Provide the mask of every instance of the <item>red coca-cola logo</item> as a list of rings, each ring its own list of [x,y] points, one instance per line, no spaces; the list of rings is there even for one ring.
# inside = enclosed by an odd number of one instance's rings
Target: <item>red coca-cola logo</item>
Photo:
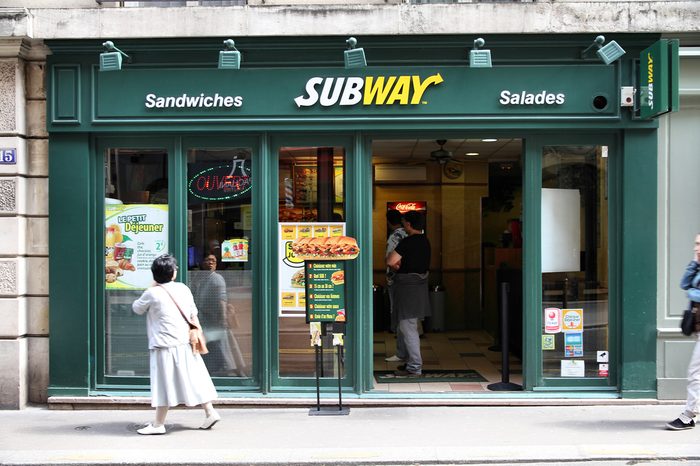
[[[425,202],[397,202],[389,204],[389,209],[395,209],[403,214],[409,211],[420,211],[425,210]]]

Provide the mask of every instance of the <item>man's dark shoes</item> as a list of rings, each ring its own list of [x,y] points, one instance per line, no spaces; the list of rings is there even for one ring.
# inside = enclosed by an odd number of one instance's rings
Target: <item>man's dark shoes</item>
[[[394,375],[398,377],[408,377],[412,378],[416,377],[420,377],[421,374],[417,373],[410,372],[404,369],[401,369],[394,371]]]
[[[406,365],[404,362],[403,364],[399,364],[397,367],[397,370],[401,371],[405,371],[406,369]]]
[[[679,418],[678,418],[673,421],[666,424],[667,429],[672,430],[682,430],[691,429],[695,427],[695,423],[693,419],[690,419],[688,423],[685,422]]]

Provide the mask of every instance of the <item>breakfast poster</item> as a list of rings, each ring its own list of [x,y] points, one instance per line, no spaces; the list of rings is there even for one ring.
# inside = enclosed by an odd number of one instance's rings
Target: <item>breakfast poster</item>
[[[107,290],[140,290],[148,288],[153,283],[153,277],[150,269],[153,261],[156,257],[168,251],[168,205],[156,204],[105,205],[105,285]]]
[[[280,222],[279,227],[279,246],[278,289],[279,317],[306,317],[306,300],[304,266],[304,260],[297,258],[292,250],[292,244],[296,239],[319,237],[339,237],[345,235],[345,223],[340,222],[334,223],[296,223]]]

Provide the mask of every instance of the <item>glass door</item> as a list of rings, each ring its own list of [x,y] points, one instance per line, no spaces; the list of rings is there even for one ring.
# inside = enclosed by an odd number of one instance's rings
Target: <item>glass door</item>
[[[272,155],[276,156],[278,195],[275,201],[277,205],[277,222],[273,222],[276,253],[272,255],[276,267],[277,277],[273,277],[275,291],[272,341],[274,348],[271,358],[273,388],[283,389],[287,387],[314,387],[316,375],[315,347],[311,345],[311,328],[306,318],[306,289],[303,260],[297,258],[291,248],[293,242],[306,238],[329,238],[351,235],[347,228],[346,165],[349,144],[332,138],[318,138],[307,140],[281,140],[273,144]],[[322,386],[336,387],[339,374],[345,387],[351,385],[352,333],[352,312],[348,310],[346,322],[328,326],[328,331],[321,339],[322,364],[319,374]],[[354,284],[346,274],[345,294],[352,292]],[[338,336],[334,344],[334,333],[343,333],[344,346],[338,346]]]
[[[255,330],[258,326],[254,295],[257,246],[253,212],[258,143],[256,138],[163,138],[135,137],[131,138],[104,138],[97,141],[98,162],[95,171],[104,175],[97,178],[99,220],[96,226],[96,249],[100,251],[95,260],[94,269],[105,273],[97,274],[97,323],[95,336],[97,357],[96,386],[105,387],[147,385],[149,372],[145,316],[134,315],[130,306],[153,281],[150,266],[155,257],[166,252],[174,254],[179,262],[178,279],[191,287],[211,351],[203,358],[217,386],[229,390],[247,390],[260,385]]]
[[[97,294],[97,330],[94,336],[96,343],[96,385],[128,385],[147,384],[149,374],[148,349],[145,317],[133,314],[131,305],[153,281],[150,266],[155,257],[171,250],[176,237],[173,227],[171,184],[174,148],[171,140],[153,138],[105,139],[98,141],[96,172],[103,175],[96,178],[98,220],[95,225],[95,250],[100,252],[94,258],[95,275]]]
[[[183,279],[191,288],[210,351],[202,357],[217,385],[244,386],[256,385],[256,358],[254,352],[254,330],[256,318],[253,296],[255,269],[253,265],[258,246],[255,241],[253,187],[255,176],[253,164],[256,157],[255,141],[238,138],[188,138],[183,141],[183,150],[186,162],[186,275]]]
[[[536,313],[530,319],[529,340],[534,343],[538,387],[588,387],[610,388],[617,385],[616,316],[616,263],[614,259],[616,225],[614,219],[616,192],[612,189],[617,159],[612,141],[592,140],[547,140],[534,146],[535,164],[531,159],[531,174],[539,199],[534,200],[539,208],[539,230],[536,261],[541,266],[537,277],[539,293],[531,296]]]

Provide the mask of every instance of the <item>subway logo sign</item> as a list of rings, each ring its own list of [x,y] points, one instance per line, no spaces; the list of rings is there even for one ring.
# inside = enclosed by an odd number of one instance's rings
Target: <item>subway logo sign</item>
[[[427,104],[422,98],[429,87],[438,85],[444,81],[439,72],[424,79],[417,75],[385,76],[346,77],[312,77],[306,82],[305,93],[293,99],[298,107],[310,107],[318,104],[323,107],[340,106],[352,106],[360,104],[364,106],[401,105],[412,105]]]

